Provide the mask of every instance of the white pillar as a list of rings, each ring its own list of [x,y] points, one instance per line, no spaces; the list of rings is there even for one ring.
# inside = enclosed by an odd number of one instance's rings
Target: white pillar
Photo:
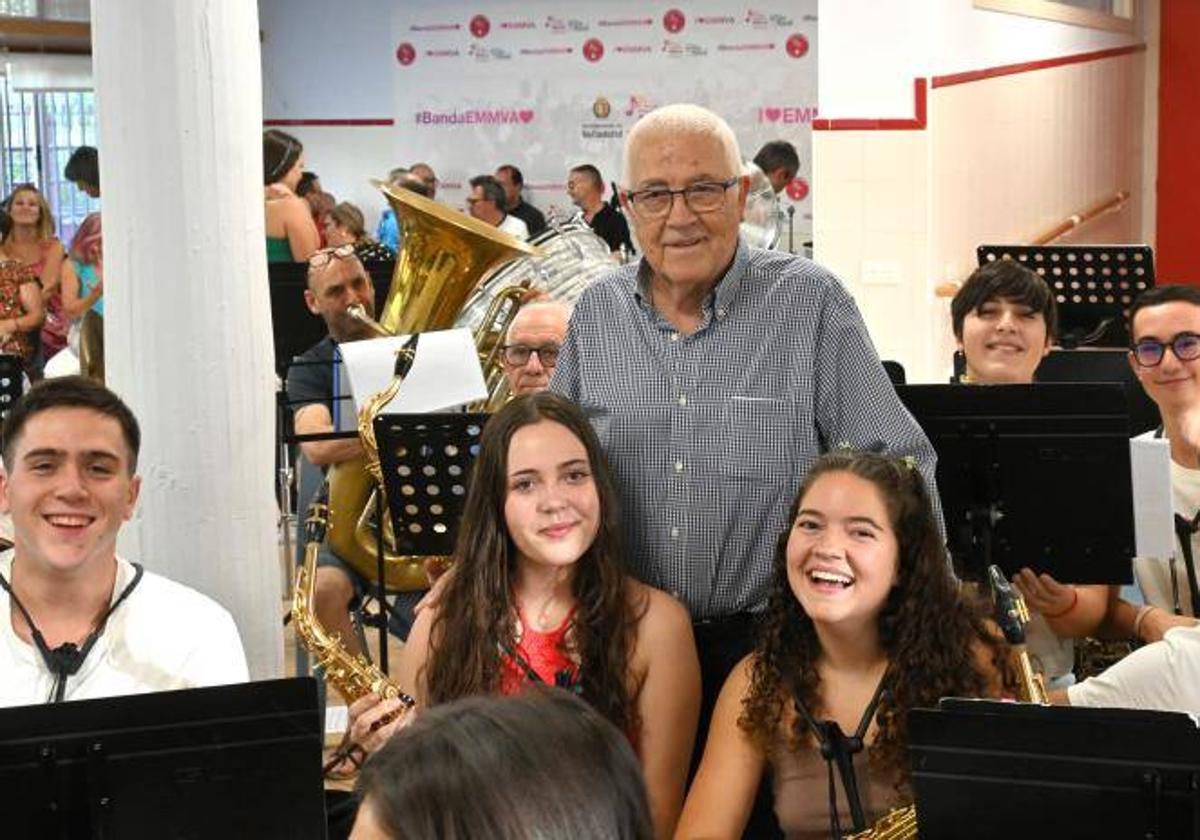
[[[273,353],[265,257],[261,148],[262,115],[257,6],[254,0],[92,0],[93,65],[98,109],[106,270],[106,372],[109,385],[129,402],[143,427],[139,513],[122,534],[122,554],[214,597],[236,617],[254,678],[276,677],[282,672],[281,594],[273,488]]]

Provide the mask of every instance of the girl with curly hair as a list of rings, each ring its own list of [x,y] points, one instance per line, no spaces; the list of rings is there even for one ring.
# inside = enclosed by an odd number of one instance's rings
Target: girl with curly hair
[[[550,684],[577,694],[630,738],[645,774],[656,837],[670,837],[681,807],[698,714],[700,688],[699,667],[686,608],[667,595],[625,575],[615,489],[595,431],[577,407],[558,395],[543,392],[517,397],[494,415],[484,428],[461,523],[453,570],[435,603],[419,613],[400,658],[396,679],[422,705],[437,705],[475,694],[517,694],[532,684]],[[398,701],[382,701],[366,697],[351,707],[351,736],[368,751],[376,750],[405,720],[377,725],[401,707]]]
[[[703,758],[675,837],[740,838],[762,776],[770,768],[779,824],[788,838],[839,837],[857,821],[874,822],[890,808],[910,801],[906,712],[915,707],[932,706],[943,696],[998,697],[1006,686],[1005,647],[950,573],[923,478],[904,461],[869,453],[841,452],[824,455],[810,470],[791,509],[790,527],[779,540],[773,581],[758,646],[731,672],[718,699]],[[834,760],[838,752],[850,755],[858,794],[848,804],[844,782],[835,785]]]

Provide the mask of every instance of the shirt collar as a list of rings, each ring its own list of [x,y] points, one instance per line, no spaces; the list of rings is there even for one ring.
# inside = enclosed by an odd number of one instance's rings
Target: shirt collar
[[[724,318],[740,290],[750,263],[749,247],[739,235],[738,245],[734,259],[726,273],[718,280],[713,291],[705,305],[706,309],[715,308],[717,319]],[[652,270],[644,255],[639,262],[636,274],[634,291],[639,301],[649,306],[652,302],[649,287]]]

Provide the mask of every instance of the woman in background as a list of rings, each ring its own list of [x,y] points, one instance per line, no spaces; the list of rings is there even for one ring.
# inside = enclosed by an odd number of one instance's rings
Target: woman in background
[[[303,262],[320,246],[320,238],[312,217],[309,204],[295,194],[304,168],[303,147],[299,140],[286,132],[271,129],[264,132],[263,137],[267,262]]]
[[[33,379],[40,378],[43,364],[66,345],[69,321],[62,312],[60,288],[61,270],[65,255],[62,243],[54,234],[54,223],[50,208],[45,198],[33,184],[21,184],[13,191],[6,204],[12,226],[3,241],[3,248],[8,257],[29,267],[40,284],[41,310],[44,314],[37,322],[41,327],[40,337],[31,337],[32,354],[28,361],[28,371]]]
[[[350,244],[354,246],[356,255],[360,261],[364,262],[396,260],[396,252],[380,242],[369,237],[366,232],[364,216],[357,206],[348,202],[340,202],[330,212],[326,221],[325,233],[327,242],[331,246]]]
[[[80,359],[81,374],[100,381],[104,380],[103,357],[103,316],[104,312],[103,291],[102,236],[101,215],[93,212],[84,219],[72,240],[62,272],[63,313],[76,325],[73,329],[77,346],[73,347]]]

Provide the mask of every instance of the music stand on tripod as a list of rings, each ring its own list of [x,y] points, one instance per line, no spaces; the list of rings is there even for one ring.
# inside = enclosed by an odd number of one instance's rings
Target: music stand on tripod
[[[1033,270],[1046,281],[1054,294],[1059,316],[1059,342],[1064,348],[1072,349],[1080,345],[1125,348],[1129,343],[1126,322],[1129,307],[1139,294],[1155,285],[1152,249],[1146,245],[1001,245],[985,244],[977,247],[978,265],[983,266],[998,259],[1009,258]]]

